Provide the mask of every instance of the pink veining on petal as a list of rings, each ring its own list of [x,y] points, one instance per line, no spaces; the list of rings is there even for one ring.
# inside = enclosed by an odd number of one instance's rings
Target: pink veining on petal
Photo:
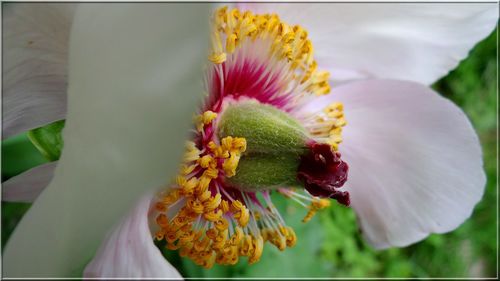
[[[237,100],[244,98],[252,98],[257,100],[262,103],[272,105],[282,110],[287,111],[291,110],[292,91],[288,89],[288,79],[285,79],[285,75],[281,68],[277,67],[269,67],[268,62],[262,61],[257,58],[245,58],[241,61],[227,61],[219,65],[214,65],[212,71],[212,76],[209,82],[209,97],[204,110],[211,110],[218,113],[221,110],[224,98],[230,98]]]

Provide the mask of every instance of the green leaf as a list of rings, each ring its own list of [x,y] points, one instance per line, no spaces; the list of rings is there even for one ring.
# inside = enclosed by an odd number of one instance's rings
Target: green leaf
[[[63,130],[65,124],[65,120],[60,120],[42,127],[34,129],[29,131],[28,136],[31,141],[47,160],[52,161],[57,161],[60,157],[63,146],[62,130]]]
[[[23,172],[46,162],[48,162],[33,145],[27,136],[27,133],[23,133],[6,139],[2,143],[2,182]]]

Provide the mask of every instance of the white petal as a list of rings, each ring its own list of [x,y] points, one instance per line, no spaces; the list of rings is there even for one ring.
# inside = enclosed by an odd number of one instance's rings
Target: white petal
[[[378,248],[408,245],[424,238],[431,233],[443,233],[455,229],[468,218],[483,194],[485,183],[481,149],[478,138],[468,119],[459,108],[425,86],[409,82],[382,80],[370,80],[338,87],[330,95],[320,99],[315,103],[324,104],[333,100],[343,102],[347,124],[343,131],[344,140],[340,147],[343,158],[349,165],[349,177],[344,189],[350,192],[352,205],[358,216],[364,236],[373,245]]]
[[[58,162],[52,162],[40,165],[29,170],[2,183],[2,201],[25,202],[32,203],[50,182],[53,176],[53,174]]]
[[[182,278],[175,268],[168,263],[154,243],[149,227],[148,218],[152,195],[144,196],[130,214],[118,225],[112,231],[101,245],[96,255],[90,263],[86,266],[84,273],[84,277],[97,278],[173,278]]]
[[[174,175],[183,151],[183,146],[196,104],[202,93],[201,81],[202,63],[206,60],[208,4],[81,4],[76,13],[71,35],[69,67],[68,114],[63,135],[65,144],[53,181],[40,196],[20,223],[7,244],[4,253],[4,275],[10,277],[66,277],[70,275],[81,275],[84,264],[90,260],[107,230],[119,219],[146,190],[163,185]]]
[[[3,37],[4,50],[3,59],[3,104],[3,138],[65,118],[66,110],[67,60],[69,41],[69,34],[76,4],[42,4],[34,3],[26,4],[12,3],[4,6]]]
[[[332,77],[335,81],[369,78],[385,78],[407,80],[430,84],[446,74],[457,66],[459,62],[467,56],[470,49],[479,41],[487,36],[495,28],[498,18],[498,5],[494,3],[440,3],[420,3],[416,4],[400,3],[314,3],[300,4],[296,3],[282,4],[248,4],[244,6],[260,12],[274,12],[290,24],[300,24],[308,30],[314,46],[315,54],[319,67],[331,71]]]

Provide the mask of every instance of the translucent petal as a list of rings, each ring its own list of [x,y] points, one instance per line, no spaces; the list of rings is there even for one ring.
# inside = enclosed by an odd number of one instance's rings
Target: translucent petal
[[[322,3],[312,3],[265,4],[258,3],[242,5],[255,11],[276,13],[290,24],[299,24],[308,30],[314,47],[314,54],[320,68],[330,70],[334,81],[343,82],[349,80],[369,78],[379,78],[407,80],[430,84],[446,74],[457,66],[460,60],[464,59],[475,44],[490,34],[497,24],[498,16],[498,5],[494,3]]]
[[[67,62],[70,30],[76,4],[16,3],[11,3],[4,6],[3,33],[2,39],[3,43],[3,124],[2,132],[4,138],[65,118],[66,112]]]
[[[50,182],[52,178],[58,162],[56,161],[37,166],[31,169],[2,183],[2,201],[25,202],[32,203],[46,187]]]
[[[175,174],[192,114],[202,93],[201,80],[202,63],[206,60],[208,4],[82,4],[77,10],[71,36],[69,66],[68,115],[66,125],[63,133],[65,145],[53,180],[22,220],[6,245],[3,263],[4,275],[10,277],[63,277],[82,274],[84,264],[92,258],[105,233],[132,205],[145,191],[166,183],[169,178]]]
[[[318,99],[309,105],[308,110],[320,109],[324,105],[334,101],[343,102],[347,125],[343,131],[343,141],[339,148],[343,158],[349,165],[349,177],[343,189],[349,191],[351,198],[351,205],[357,213],[363,234],[370,243],[379,249],[394,246],[406,246],[427,237],[431,233],[443,233],[455,229],[470,216],[475,206],[483,196],[486,178],[483,170],[482,153],[478,138],[465,114],[455,105],[425,86],[411,82],[383,80],[369,80],[339,86],[329,95]]]
[[[152,198],[151,194],[142,198],[129,215],[118,224],[108,236],[100,247],[96,255],[93,259],[86,267],[84,273],[84,277],[99,278],[182,278],[174,267],[170,265],[153,242],[152,235],[149,228],[148,215]]]

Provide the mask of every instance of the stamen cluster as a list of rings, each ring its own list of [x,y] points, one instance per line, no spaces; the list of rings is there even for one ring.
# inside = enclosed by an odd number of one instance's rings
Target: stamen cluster
[[[225,6],[217,10],[213,19],[213,31],[211,35],[211,52],[209,58],[212,63],[206,73],[205,82],[208,95],[203,106],[203,112],[194,118],[195,128],[192,141],[188,142],[180,171],[174,182],[158,195],[154,206],[157,229],[154,237],[159,241],[164,241],[167,249],[179,251],[180,255],[191,259],[197,264],[210,269],[215,263],[225,265],[238,263],[240,257],[247,257],[250,264],[258,261],[262,254],[264,243],[269,242],[280,250],[284,250],[295,245],[297,238],[292,228],[288,227],[271,200],[271,192],[277,191],[308,209],[304,222],[309,221],[318,210],[328,207],[330,201],[313,196],[318,194],[305,191],[297,186],[282,186],[271,188],[247,189],[237,186],[238,163],[243,171],[252,151],[251,147],[247,150],[247,139],[232,133],[218,136],[216,126],[226,105],[251,100],[274,107],[284,114],[292,114],[308,97],[330,93],[329,72],[317,70],[317,64],[313,57],[313,47],[306,31],[300,25],[291,26],[283,22],[274,14],[256,15],[249,11],[241,12],[237,9],[228,10]],[[341,127],[345,125],[342,104],[334,102],[319,116],[304,117],[303,124],[313,140],[323,143],[332,154],[341,142]],[[338,164],[337,158],[321,166],[325,172],[317,182],[314,173],[304,168],[299,169],[307,178],[306,188],[315,185],[328,188],[328,195],[337,190],[330,190],[331,180],[338,179],[325,177],[326,173]],[[252,147],[252,138],[248,136],[248,143]],[[292,184],[299,183],[292,178]]]
[[[250,11],[246,11],[242,13],[237,9],[228,10],[227,6],[217,10],[214,16],[213,23],[213,30],[211,38],[212,51],[209,60],[216,64],[221,64],[225,62],[229,56],[238,51],[238,48],[248,43],[259,41],[267,46],[268,51],[266,60],[271,62],[281,60],[285,61],[293,80],[302,85],[302,92],[308,92],[319,95],[330,93],[330,86],[328,82],[329,76],[329,71],[318,71],[317,64],[313,57],[314,48],[308,37],[307,31],[299,25],[291,26],[281,20],[277,14],[254,14]]]
[[[241,256],[247,256],[250,264],[259,260],[262,252],[264,242],[269,241],[281,250],[294,245],[296,240],[295,232],[285,225],[272,203],[266,198],[267,208],[260,204],[255,194],[245,193],[229,187],[224,184],[224,179],[235,175],[238,163],[242,153],[246,150],[246,140],[242,138],[224,137],[218,145],[213,139],[208,142],[208,138],[214,138],[212,127],[218,114],[207,111],[195,118],[197,130],[201,135],[198,143],[204,147],[200,150],[195,142],[188,142],[184,159],[180,174],[177,176],[175,185],[159,194],[155,207],[157,213],[156,222],[160,229],[155,234],[155,239],[166,241],[166,248],[172,250],[179,250],[181,256],[189,257],[196,263],[207,268],[213,267],[214,263],[223,264],[236,264]]]
[[[316,114],[307,118],[303,121],[305,126],[317,142],[321,142],[329,144],[334,151],[337,151],[340,143],[342,142],[342,129],[347,123],[344,115],[343,108],[343,104],[339,102],[334,102],[325,107],[321,114]]]

